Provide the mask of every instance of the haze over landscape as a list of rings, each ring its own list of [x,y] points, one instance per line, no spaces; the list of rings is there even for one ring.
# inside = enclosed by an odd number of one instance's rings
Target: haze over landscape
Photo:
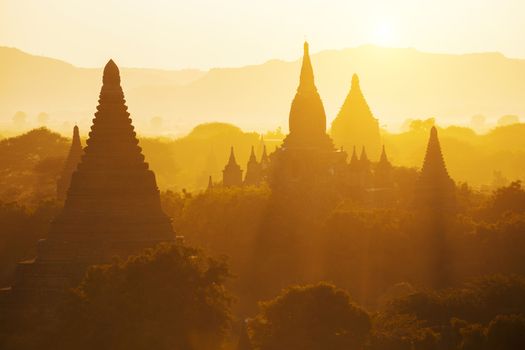
[[[441,124],[468,125],[473,115],[484,115],[492,125],[503,115],[525,116],[525,59],[511,59],[497,53],[455,55],[426,53],[415,50],[363,46],[358,48],[338,50],[327,50],[312,54],[312,62],[316,68],[316,82],[325,106],[329,124],[335,117],[349,89],[352,74],[359,74],[364,91],[376,117],[384,128],[397,132],[407,119],[422,119],[433,117]],[[251,131],[263,132],[281,127],[287,131],[288,101],[294,96],[295,76],[301,61],[272,60],[265,63],[235,68],[214,68],[208,71],[196,70],[166,70],[135,68],[123,68],[123,79],[127,88],[127,101],[140,133],[146,134],[183,135],[200,123],[215,121],[229,122]],[[13,48],[2,47],[0,52],[0,130],[13,128],[12,117],[18,110],[28,113],[28,127],[37,126],[36,116],[41,112],[49,114],[49,125],[67,135],[72,125],[76,123],[85,131],[91,122],[100,68],[80,68],[59,60],[30,55]],[[162,126],[156,126],[150,122],[155,117],[162,118]]]
[[[266,0],[198,0],[189,2],[162,0],[0,0],[0,350],[525,350],[525,45],[525,2],[518,0],[396,0]]]

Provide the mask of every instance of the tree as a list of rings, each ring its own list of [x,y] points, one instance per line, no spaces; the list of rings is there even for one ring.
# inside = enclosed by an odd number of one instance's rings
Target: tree
[[[347,292],[332,285],[324,283],[320,283],[316,285],[290,287],[274,299],[260,304],[261,312],[250,324],[252,331],[252,341],[256,349],[264,350],[293,349],[311,350],[318,349],[357,349],[361,347],[368,336],[371,326],[369,315],[361,308],[352,303]]]
[[[494,350],[519,349],[525,349],[525,317],[522,315],[498,315],[489,325],[487,329],[487,337],[488,349]]]
[[[231,298],[223,286],[229,275],[228,268],[224,261],[206,257],[201,251],[186,246],[165,244],[124,261],[117,261],[110,265],[94,267],[89,270],[80,286],[73,291],[60,313],[57,339],[59,344],[65,348],[88,349],[219,349],[229,327],[231,318],[230,311]]]
[[[27,115],[25,112],[21,111],[17,111],[14,115],[12,119],[14,124],[16,128],[21,128],[25,126]]]
[[[49,114],[48,114],[44,112],[40,112],[37,116],[37,121],[40,126],[46,126],[49,121]]]

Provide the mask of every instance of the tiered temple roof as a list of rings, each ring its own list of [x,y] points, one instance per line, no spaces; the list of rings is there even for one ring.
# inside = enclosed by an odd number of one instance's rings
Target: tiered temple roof
[[[455,205],[455,183],[449,175],[443,157],[436,127],[434,125],[431,130],[424,161],[418,181],[417,187],[416,200],[419,207],[430,207],[444,209],[452,209]]]
[[[46,306],[51,304],[48,297],[62,293],[79,282],[88,266],[95,264],[109,263],[114,256],[126,257],[162,242],[171,242],[175,239],[170,220],[163,212],[160,205],[160,196],[154,174],[145,162],[124,99],[118,67],[111,59],[105,67],[99,101],[83,157],[72,177],[63,210],[51,224],[47,239],[39,242],[36,259],[32,262],[20,264],[17,270],[11,297],[16,299],[24,296],[44,298]]]
[[[352,78],[351,87],[349,92],[337,116],[332,123],[331,130],[331,135],[336,145],[343,146],[347,149],[354,145],[364,145],[367,149],[370,155],[374,159],[379,156],[380,148],[380,136],[378,120],[374,117],[362,92],[358,77],[355,73]]]

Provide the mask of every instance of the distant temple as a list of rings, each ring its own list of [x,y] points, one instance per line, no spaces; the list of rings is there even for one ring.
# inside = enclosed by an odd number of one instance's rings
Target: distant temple
[[[16,272],[14,284],[11,289],[3,290],[2,304],[30,306],[39,305],[52,306],[68,288],[77,285],[90,265],[108,263],[116,256],[126,257],[162,242],[171,242],[175,239],[170,220],[161,209],[159,192],[154,175],[145,162],[128,112],[120,82],[119,69],[111,59],[105,67],[99,101],[83,157],[72,177],[63,209],[51,224],[47,239],[39,242],[35,260],[20,263]],[[74,144],[78,143],[75,135]]]
[[[374,186],[377,188],[391,188],[393,185],[393,167],[388,158],[385,150],[385,146],[383,144],[382,150],[379,161],[376,165],[374,175]]]
[[[455,183],[449,175],[443,158],[440,144],[436,127],[434,125],[431,130],[425,157],[419,178],[417,183],[416,194],[416,204],[418,208],[425,209],[432,209],[440,211],[454,210],[456,204],[455,193]]]
[[[247,185],[259,185],[263,179],[262,168],[261,163],[257,162],[254,149],[252,145],[249,161],[248,160],[244,184]]]
[[[314,76],[309,54],[309,46],[306,41],[304,44],[304,52],[299,85],[295,96],[292,102],[289,117],[289,133],[284,140],[282,149],[314,149],[328,151],[333,151],[334,147],[331,139],[326,133],[326,117],[324,107],[314,82]]]
[[[257,162],[253,146],[247,166],[246,174],[243,185],[257,185],[263,182],[268,182],[272,188],[280,190],[291,187],[298,187],[304,189],[315,184],[322,184],[322,188],[337,188],[341,192],[348,190],[347,194],[354,195],[356,189],[363,191],[370,189],[393,189],[392,177],[393,167],[387,157],[385,148],[381,151],[378,120],[374,118],[360,89],[358,76],[354,75],[350,92],[332,126],[332,135],[339,138],[340,150],[336,150],[331,138],[326,132],[326,117],[323,103],[315,85],[313,70],[309,54],[309,45],[305,42],[299,85],[291,106],[289,116],[289,133],[281,145],[268,157],[264,143],[261,161]],[[242,171],[236,162],[232,148],[229,160],[223,171],[223,186],[241,186]],[[354,149],[348,164],[345,149]],[[379,163],[373,163],[368,156],[371,148],[372,159],[379,159]],[[361,154],[357,157],[356,146],[361,146]]]
[[[242,171],[239,165],[236,161],[233,146],[231,146],[229,160],[225,167],[223,171],[223,186],[228,187],[238,186],[242,186],[243,181],[242,180]]]
[[[350,149],[354,146],[365,146],[373,160],[378,158],[380,153],[381,145],[379,126],[378,120],[373,115],[365,99],[360,87],[358,75],[354,74],[352,78],[351,88],[337,116],[332,123],[331,130],[331,135],[334,141],[337,146],[342,146],[346,149]]]
[[[72,174],[76,170],[79,163],[81,159],[83,152],[79,134],[79,129],[76,125],[73,130],[73,134],[71,146],[62,171],[60,177],[57,182],[57,196],[58,200],[63,201],[66,199],[67,192],[69,188]]]
[[[337,170],[343,166],[346,155],[342,152],[336,150],[331,139],[326,132],[326,117],[324,107],[314,82],[314,76],[309,54],[309,44],[305,42],[299,86],[291,105],[289,117],[289,133],[284,140],[282,145],[271,156],[271,166],[269,177],[270,186],[276,188],[303,186],[310,186],[314,184],[331,184]]]

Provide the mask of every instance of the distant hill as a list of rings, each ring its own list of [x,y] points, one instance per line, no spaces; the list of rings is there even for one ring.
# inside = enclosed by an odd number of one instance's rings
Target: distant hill
[[[348,91],[352,74],[359,73],[363,91],[374,113],[382,125],[400,126],[406,118],[423,118],[435,116],[440,123],[466,124],[472,115],[483,114],[494,119],[507,113],[525,117],[525,60],[507,58],[497,53],[454,55],[425,53],[410,49],[377,48],[371,45],[357,48],[323,51],[312,55],[316,81],[330,121],[334,118]],[[161,132],[175,134],[185,133],[199,123],[213,121],[229,122],[249,130],[273,129],[279,126],[287,127],[289,107],[297,86],[300,61],[288,62],[273,60],[262,64],[236,68],[216,68],[206,72],[191,70],[174,71],[146,69],[122,69],[122,77],[129,108],[140,133]],[[81,131],[86,132],[97,103],[102,69],[78,68],[58,60],[29,55],[13,48],[0,48],[0,126],[7,126],[16,110],[26,111],[31,122],[39,111],[50,113],[51,128],[62,129],[64,120],[80,123]],[[149,122],[154,115],[161,119],[155,124]]]

